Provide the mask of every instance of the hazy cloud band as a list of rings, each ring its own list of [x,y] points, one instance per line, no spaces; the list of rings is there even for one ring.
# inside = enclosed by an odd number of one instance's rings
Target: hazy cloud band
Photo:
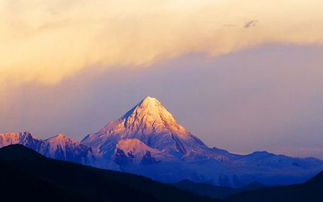
[[[196,51],[212,55],[227,53],[244,48],[273,42],[284,43],[309,44],[323,44],[323,0],[313,0],[309,1],[301,0],[196,0],[122,0],[68,0],[0,0],[0,83],[9,81],[16,83],[27,81],[35,81],[47,83],[54,83],[84,68],[94,66],[101,66],[110,67],[124,65],[135,65],[140,66],[164,59]]]

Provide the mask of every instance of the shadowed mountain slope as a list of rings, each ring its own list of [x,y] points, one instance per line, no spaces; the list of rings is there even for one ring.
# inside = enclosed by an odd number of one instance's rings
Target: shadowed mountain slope
[[[117,202],[140,201],[144,202],[159,201],[172,202],[185,201],[217,201],[196,195],[186,191],[182,191],[167,185],[156,182],[146,178],[134,175],[99,169],[58,160],[49,159],[21,145],[12,145],[0,149],[0,172],[5,175],[1,180],[0,195],[8,201],[108,201]]]
[[[189,191],[203,196],[207,196],[213,198],[218,198],[223,199],[233,195],[236,194],[251,190],[256,190],[262,188],[266,187],[265,186],[259,183],[252,183],[244,187],[240,188],[223,187],[210,184],[206,183],[198,183],[188,180],[184,180],[177,183],[171,184],[172,185],[180,189]]]
[[[279,202],[323,202],[323,171],[320,174],[305,183],[296,185],[285,186],[277,187],[265,188],[253,191],[249,191],[232,196],[228,201],[233,202],[274,202],[272,201]]]

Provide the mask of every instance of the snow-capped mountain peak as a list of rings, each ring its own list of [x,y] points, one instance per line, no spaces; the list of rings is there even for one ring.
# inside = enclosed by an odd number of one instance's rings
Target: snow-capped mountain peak
[[[0,147],[7,146],[13,144],[21,144],[26,146],[32,149],[37,150],[42,146],[42,140],[39,139],[33,136],[31,133],[27,132],[22,132],[18,133],[12,132],[6,132],[8,133],[4,133],[0,134]]]
[[[156,98],[146,97],[118,120],[109,122],[108,124],[96,133],[89,135],[81,142],[94,149],[103,160],[110,160],[119,165],[122,170],[148,176],[154,179],[166,181],[178,181],[184,179],[190,179],[194,181],[211,181],[215,184],[225,186],[242,186],[254,181],[269,184],[276,183],[278,178],[285,183],[300,182],[304,177],[304,173],[309,176],[321,170],[323,166],[323,162],[318,160],[305,160],[269,154],[264,152],[256,153],[249,155],[237,155],[221,149],[208,147],[199,139],[193,135],[176,121],[174,117]],[[289,176],[288,180],[282,179]]]
[[[0,134],[0,147],[7,146],[13,144],[19,144],[23,145],[40,153],[48,157],[61,160],[65,160],[88,164],[93,161],[94,157],[91,148],[81,144],[77,141],[69,138],[62,134],[44,140],[34,137],[31,133],[27,132],[17,133],[11,132]]]
[[[16,144],[19,143],[21,136],[22,138],[22,133],[6,132],[8,133],[4,133],[0,134],[0,145],[3,146],[7,146],[12,144]]]
[[[72,139],[63,134],[60,134],[53,137],[49,138],[44,141],[46,145],[46,148],[41,152],[45,155],[56,159],[63,160],[69,159],[71,161],[77,162],[88,163],[93,160],[93,158],[92,149],[82,144],[78,141]]]
[[[44,140],[47,142],[54,145],[55,144],[59,145],[72,144],[79,144],[79,142],[70,138],[63,134],[59,134],[55,136],[47,139],[48,140]]]
[[[162,105],[160,101],[155,98],[150,97],[146,97],[118,120],[109,122],[106,126],[96,133],[89,135],[81,142],[93,148],[97,151],[106,154],[108,159],[113,154],[117,144],[120,140],[129,139],[137,139],[150,147],[161,151],[163,150],[180,158],[184,156],[193,156],[202,151],[210,151],[210,149],[200,140],[179,124],[177,122],[173,115]]]
[[[170,132],[178,135],[184,138],[188,136],[188,132],[185,128],[178,124],[176,120],[172,114],[162,105],[160,101],[155,98],[149,97],[144,98],[144,99],[132,109],[125,114],[119,121],[123,125],[127,131],[127,133],[136,133],[140,132],[144,134],[161,133],[166,132]],[[106,128],[110,128],[109,126]]]

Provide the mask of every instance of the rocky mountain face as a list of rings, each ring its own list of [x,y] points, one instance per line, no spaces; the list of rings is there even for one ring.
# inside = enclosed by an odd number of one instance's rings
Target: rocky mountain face
[[[48,157],[54,158],[54,159],[71,161],[86,164],[90,164],[94,163],[95,158],[91,148],[75,140],[73,140],[62,134],[60,134],[56,136],[45,140],[45,145],[47,146],[38,152]]]
[[[20,133],[15,133],[12,132],[8,133],[4,133],[0,134],[0,147],[9,146],[7,145],[16,144],[21,144],[36,151],[40,151],[44,145],[44,141],[41,140],[32,136],[31,133],[26,132]]]
[[[30,133],[12,133],[0,134],[0,147],[12,144],[22,144],[50,158],[71,161],[103,168],[133,173],[149,177],[156,180],[170,183],[185,180],[189,180],[197,182],[209,183],[222,186],[239,187],[255,182],[269,185],[301,183],[320,172],[323,168],[323,161],[312,158],[295,158],[282,155],[277,155],[266,152],[255,152],[248,155],[237,155],[222,149],[210,148],[199,139],[178,123],[174,117],[156,98],[146,97],[118,120],[110,122],[98,132],[88,135],[80,142],[71,139],[63,135],[60,135],[44,140],[33,137]]]
[[[148,146],[139,140],[137,139],[126,139],[124,140],[120,140],[116,146],[114,156],[114,161],[118,164],[122,166],[124,165],[135,164],[152,164],[157,163],[166,158],[166,156],[163,152]]]
[[[104,127],[96,133],[86,136],[81,143],[90,147],[100,155],[102,159],[111,160],[118,165],[120,170],[134,173],[150,177],[154,179],[166,182],[176,182],[184,179],[188,179],[199,182],[208,182],[216,185],[237,187],[246,185],[255,181],[270,185],[277,184],[289,184],[301,182],[313,176],[323,169],[323,162],[314,158],[305,159],[295,158],[263,152],[257,152],[247,155],[237,155],[221,149],[215,148],[210,148],[195,136],[178,123],[174,117],[156,98],[146,97],[118,120],[110,122]]]
[[[115,154],[117,146],[120,141],[131,139],[142,142],[142,144],[137,144],[138,147],[152,148],[160,152],[167,154],[170,159],[178,159],[178,160],[202,158],[225,158],[227,157],[214,152],[209,148],[198,138],[194,136],[176,121],[175,117],[155,98],[147,97],[138,104],[119,119],[119,120],[110,122],[103,128],[99,132],[89,135],[82,140],[82,144],[88,145],[100,153],[102,153],[105,158],[112,158]],[[157,153],[149,151],[151,153]]]
[[[83,145],[76,141],[71,139],[64,135],[60,134],[54,137],[44,140],[35,137],[30,133],[25,132],[21,133],[6,133],[0,134],[0,147],[7,146],[13,144],[21,144],[50,158],[61,160],[69,161],[86,164],[90,164],[94,163],[95,158],[90,147]]]

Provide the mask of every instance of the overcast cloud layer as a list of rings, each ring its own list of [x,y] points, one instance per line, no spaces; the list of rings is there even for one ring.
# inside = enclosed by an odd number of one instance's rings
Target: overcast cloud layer
[[[323,40],[323,16],[322,12],[323,0],[247,0],[113,0],[68,0],[0,0],[0,81],[4,87],[4,81],[9,80],[14,83],[29,81],[36,81],[46,83],[54,83],[83,69],[99,65],[108,68],[123,65],[129,65],[144,66],[158,61],[192,52],[204,52],[211,55],[216,55],[271,42],[276,42],[302,44],[321,44]]]

